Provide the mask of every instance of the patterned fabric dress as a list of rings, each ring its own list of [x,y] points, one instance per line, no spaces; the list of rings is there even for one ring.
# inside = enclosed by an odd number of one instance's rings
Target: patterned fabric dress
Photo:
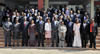
[[[35,41],[36,41],[35,32],[36,31],[35,28],[35,24],[31,24],[29,27],[29,37],[30,35],[29,41],[29,45],[35,45],[36,44]]]

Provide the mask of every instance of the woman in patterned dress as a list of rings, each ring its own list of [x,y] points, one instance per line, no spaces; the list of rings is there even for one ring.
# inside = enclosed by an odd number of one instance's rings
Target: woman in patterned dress
[[[35,20],[32,20],[30,25],[28,29],[29,41],[29,46],[35,46],[36,42],[36,36],[35,35],[36,31],[35,27],[36,28],[34,21]]]

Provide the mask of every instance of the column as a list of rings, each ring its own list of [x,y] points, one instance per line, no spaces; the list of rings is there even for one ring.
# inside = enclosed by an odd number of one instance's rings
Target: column
[[[4,0],[0,0],[0,3],[4,3]]]
[[[40,11],[43,7],[43,0],[38,0],[38,8]]]
[[[46,11],[49,7],[49,0],[45,0],[45,9]]]
[[[0,10],[3,11],[4,7],[5,6],[0,5]],[[3,4],[5,3],[5,0],[0,0],[0,3]]]
[[[94,0],[91,0],[91,18],[94,18]]]

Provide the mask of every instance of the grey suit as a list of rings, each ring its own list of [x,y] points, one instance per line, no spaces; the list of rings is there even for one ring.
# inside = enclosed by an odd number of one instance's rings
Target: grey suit
[[[7,45],[11,46],[11,35],[12,27],[12,23],[10,22],[5,22],[3,25],[4,32],[5,38],[5,48]]]
[[[29,22],[27,20],[26,23],[24,21],[23,24],[22,29],[23,27],[22,32],[22,46],[28,46],[28,40],[29,36],[28,38],[28,32]]]
[[[44,34],[43,36],[44,30],[44,21],[39,21],[38,26],[39,31],[37,32],[39,32],[38,39],[38,45],[39,47],[41,42],[43,47],[44,45]]]
[[[13,27],[13,40],[16,40],[17,40],[17,46],[19,46],[19,42],[18,41],[20,37],[20,23],[16,24],[14,24]],[[13,45],[15,45],[15,41],[13,43]]]
[[[52,47],[54,47],[54,42],[56,42],[56,47],[58,47],[59,38],[58,35],[58,30],[59,22],[57,21],[53,21],[52,24]]]

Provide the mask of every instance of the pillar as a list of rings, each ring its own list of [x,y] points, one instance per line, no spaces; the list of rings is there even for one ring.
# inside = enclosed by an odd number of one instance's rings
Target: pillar
[[[94,0],[91,0],[91,18],[94,18]]]
[[[4,0],[0,0],[0,3],[4,3]]]
[[[49,7],[49,0],[45,0],[45,9],[46,11]]]
[[[43,7],[43,0],[38,0],[38,8],[40,11]]]
[[[0,5],[0,10],[3,11],[4,7],[3,5]],[[0,3],[3,4],[5,3],[5,0],[0,0]]]

